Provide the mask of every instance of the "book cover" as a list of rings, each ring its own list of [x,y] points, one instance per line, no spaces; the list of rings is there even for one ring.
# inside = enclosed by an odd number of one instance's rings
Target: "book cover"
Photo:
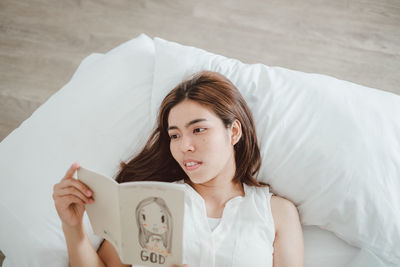
[[[93,192],[94,203],[86,206],[86,211],[95,234],[104,238],[114,245],[122,262],[126,264],[150,266],[168,266],[174,264],[182,265],[183,220],[184,216],[184,199],[185,193],[183,184],[160,182],[130,182],[119,184],[113,179],[102,175],[81,166],[78,170],[78,179],[87,185]]]

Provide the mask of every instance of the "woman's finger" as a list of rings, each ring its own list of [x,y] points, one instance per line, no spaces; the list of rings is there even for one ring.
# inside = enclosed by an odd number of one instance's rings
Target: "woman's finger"
[[[81,191],[81,193],[88,197],[90,197],[92,196],[92,192],[90,188],[80,181],[74,178],[72,179],[66,179],[62,181],[54,187],[54,191],[69,187],[74,187],[80,191]]]
[[[59,201],[57,202],[60,208],[65,209],[66,209],[72,204],[76,204],[85,205],[85,203],[79,198],[74,195],[65,195],[67,196],[58,197]]]
[[[57,190],[57,192],[55,192],[55,197],[61,197],[69,195],[73,195],[77,197],[82,200],[85,204],[88,204],[93,203],[93,199],[84,195],[81,191],[76,188],[71,186],[72,187],[68,187]]]
[[[73,178],[73,176],[76,171],[79,167],[79,163],[78,162],[74,162],[76,163],[73,163],[69,169],[67,171],[63,179],[66,179]]]

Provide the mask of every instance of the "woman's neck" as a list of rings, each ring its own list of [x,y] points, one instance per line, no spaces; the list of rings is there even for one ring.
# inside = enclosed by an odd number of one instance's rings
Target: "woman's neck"
[[[204,200],[206,204],[207,216],[210,217],[218,218],[222,217],[222,213],[226,203],[230,200],[238,196],[245,196],[243,185],[240,183],[236,184],[228,180],[215,178],[203,184],[199,184],[189,183],[200,195]]]

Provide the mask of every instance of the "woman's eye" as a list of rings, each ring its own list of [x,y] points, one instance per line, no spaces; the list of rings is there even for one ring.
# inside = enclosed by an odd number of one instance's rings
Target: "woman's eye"
[[[177,139],[179,137],[178,134],[172,134],[171,136],[170,134],[170,139]]]
[[[195,131],[193,132],[197,133],[201,132],[205,130],[205,128],[197,128],[193,130]]]

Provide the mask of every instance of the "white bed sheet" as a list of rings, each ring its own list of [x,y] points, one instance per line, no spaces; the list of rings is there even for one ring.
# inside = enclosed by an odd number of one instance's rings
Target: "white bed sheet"
[[[303,230],[305,250],[305,267],[400,267],[383,260],[367,250],[352,246],[341,239],[331,232],[315,226],[306,226],[302,225]]]
[[[360,252],[360,249],[352,246],[337,237],[333,233],[315,226],[303,226],[305,250],[305,267],[339,267],[352,266],[351,264],[355,262],[357,256]],[[3,264],[3,267],[9,266],[6,258]]]
[[[348,266],[360,251],[360,249],[348,244],[333,234],[333,233],[315,226],[303,226],[305,253],[305,267],[342,267]]]
[[[333,233],[315,226],[303,226],[305,250],[305,267],[337,267],[356,266],[358,265],[351,265],[356,262],[357,256],[361,250],[348,244],[333,234]],[[3,267],[11,266],[6,258],[3,263]],[[369,265],[372,267],[377,265]]]

